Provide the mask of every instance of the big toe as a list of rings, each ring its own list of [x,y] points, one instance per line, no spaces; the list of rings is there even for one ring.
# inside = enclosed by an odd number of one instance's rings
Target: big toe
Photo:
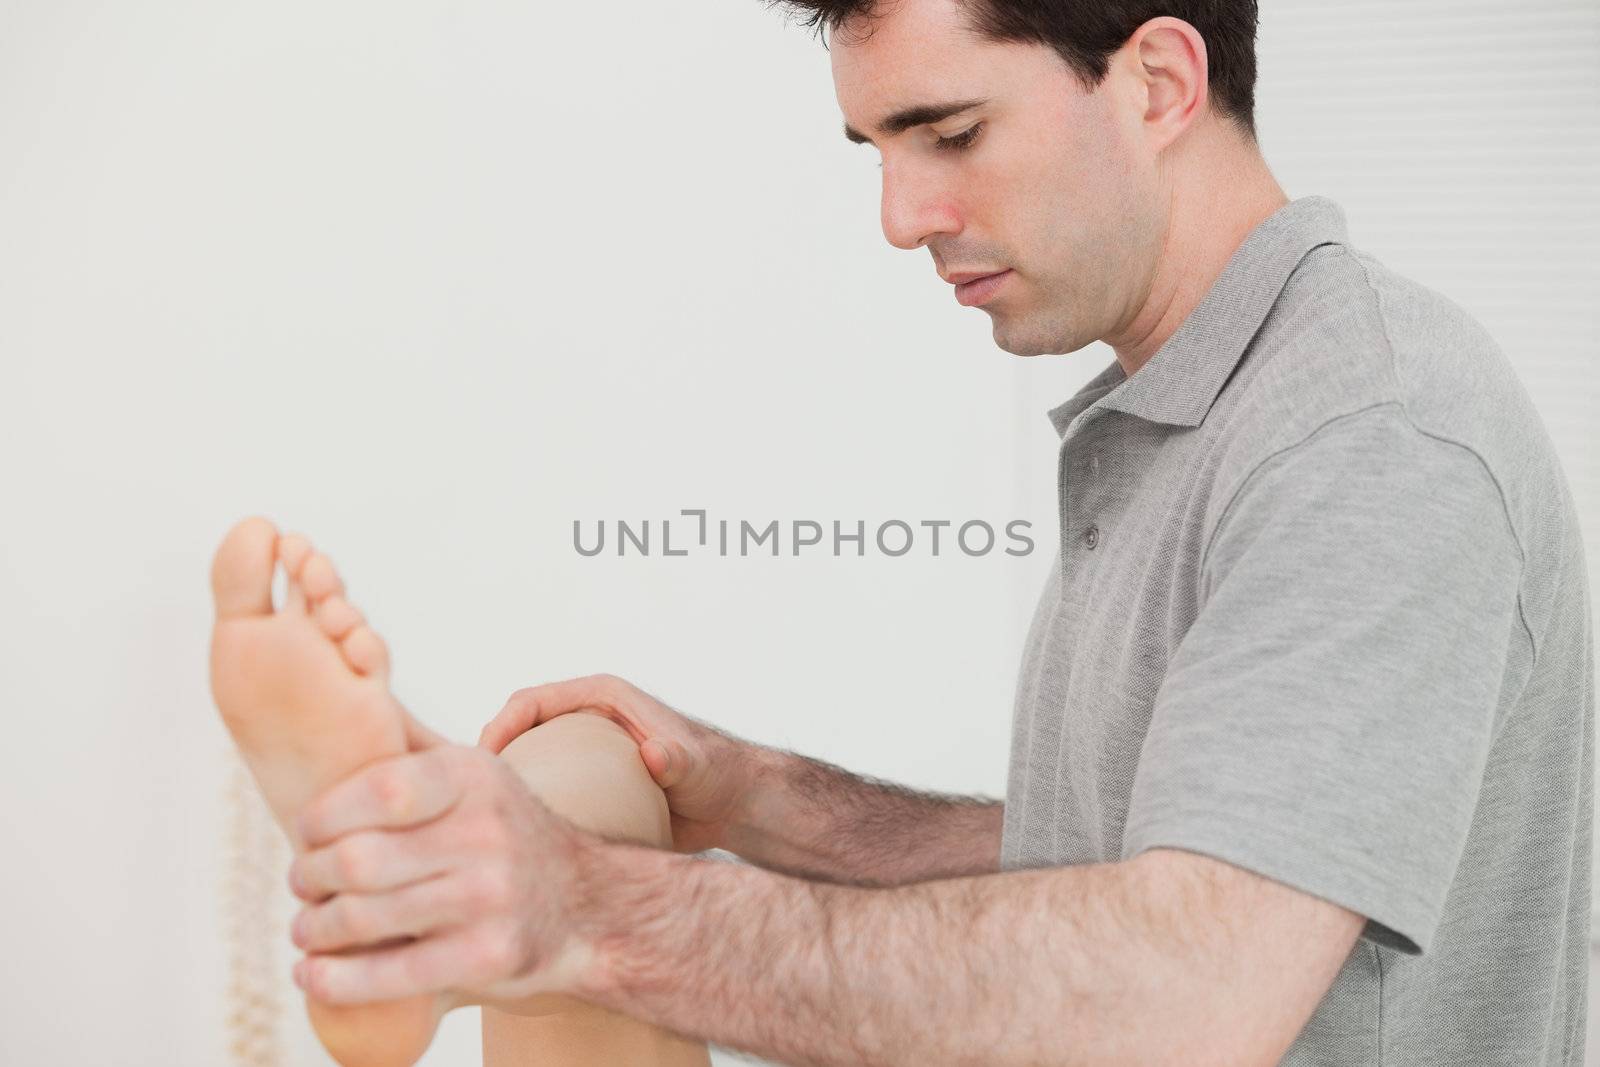
[[[228,532],[214,556],[211,573],[211,580],[218,618],[268,614],[272,611],[272,580],[278,531],[268,519],[256,516],[240,521]]]

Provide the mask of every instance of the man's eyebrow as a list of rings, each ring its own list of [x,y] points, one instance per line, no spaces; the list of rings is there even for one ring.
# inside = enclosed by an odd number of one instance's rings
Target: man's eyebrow
[[[917,105],[905,108],[890,115],[878,125],[877,132],[883,136],[890,137],[917,126],[933,123],[988,103],[987,98],[936,104]],[[852,142],[858,144],[870,142],[867,137],[846,123],[844,127],[844,136]]]

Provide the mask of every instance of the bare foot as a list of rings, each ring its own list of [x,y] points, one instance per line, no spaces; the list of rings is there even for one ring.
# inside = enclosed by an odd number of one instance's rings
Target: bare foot
[[[211,690],[221,715],[274,815],[298,854],[302,849],[293,821],[302,806],[317,794],[371,761],[406,752],[405,711],[389,692],[387,647],[343,596],[343,586],[330,561],[297,535],[282,535],[264,518],[249,518],[234,526],[216,552],[211,575],[217,615],[210,655]],[[345,1067],[410,1067],[429,1046],[441,1015],[452,1006],[444,997],[425,996],[365,1005],[332,1005],[306,998],[313,1029],[334,1059]],[[274,565],[281,561],[289,581],[285,603],[275,611],[271,591]]]

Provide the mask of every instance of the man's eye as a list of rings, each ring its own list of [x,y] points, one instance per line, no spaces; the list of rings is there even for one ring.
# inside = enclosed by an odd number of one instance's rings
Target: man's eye
[[[984,124],[980,122],[962,133],[949,137],[940,137],[935,139],[935,149],[942,151],[962,151],[972,146]],[[881,170],[882,164],[881,159],[877,165]]]
[[[984,123],[980,122],[961,133],[950,137],[939,137],[934,144],[937,149],[945,151],[959,151],[970,147],[974,142]]]

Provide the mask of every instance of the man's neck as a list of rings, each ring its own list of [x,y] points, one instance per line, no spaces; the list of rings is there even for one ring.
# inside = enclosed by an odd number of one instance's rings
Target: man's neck
[[[1128,377],[1142,367],[1165,343],[1205,297],[1245,238],[1263,221],[1290,201],[1253,147],[1245,148],[1240,138],[1213,137],[1211,147],[1198,150],[1209,158],[1183,160],[1184,173],[1205,176],[1199,179],[1177,178],[1170,187],[1169,221],[1147,299],[1121,336],[1106,338]]]

